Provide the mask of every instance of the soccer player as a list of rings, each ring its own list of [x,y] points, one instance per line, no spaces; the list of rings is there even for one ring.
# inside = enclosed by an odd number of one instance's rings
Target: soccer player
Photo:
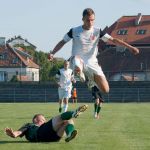
[[[64,68],[60,69],[59,70],[57,74],[56,73],[56,78],[58,86],[59,102],[59,111],[61,114],[62,110],[64,112],[66,112],[68,108],[68,101],[71,96],[72,85],[72,81],[74,83],[77,81],[74,78],[73,72],[72,69],[69,68],[69,61],[66,61],[65,59],[64,64]]]
[[[104,101],[101,94],[99,88],[98,90],[97,86],[94,86],[91,88],[92,92],[92,97],[95,102],[94,103],[94,117],[97,119],[101,118],[100,117],[100,113],[102,105]]]
[[[109,85],[100,65],[98,63],[97,57],[96,57],[98,52],[98,48],[97,46],[99,41],[101,40],[105,42],[110,42],[115,45],[126,47],[131,52],[135,55],[139,53],[139,50],[135,47],[134,47],[119,39],[113,37],[106,33],[104,33],[98,28],[94,27],[95,16],[95,12],[90,8],[86,8],[83,12],[82,17],[83,25],[73,28],[70,29],[68,33],[66,33],[62,40],[57,44],[51,52],[49,56],[50,61],[51,60],[53,59],[53,55],[57,52],[68,42],[72,39],[72,56],[70,59],[71,64],[73,71],[74,69],[75,74],[79,76],[81,81],[85,81],[85,77],[84,75],[88,74],[88,79],[94,81],[98,88],[104,93],[108,93],[109,91]]]
[[[13,131],[13,129],[11,128],[5,128],[5,131],[7,135],[13,138],[21,137],[25,136],[26,139],[31,142],[58,142],[66,133],[66,136],[65,141],[68,142],[76,137],[77,133],[77,131],[75,128],[73,118],[76,118],[83,112],[87,109],[88,105],[83,105],[74,111],[68,111],[58,116],[54,117],[47,122],[46,121],[45,117],[41,114],[37,114],[33,117],[32,122],[33,123],[28,123],[22,126],[19,130]]]

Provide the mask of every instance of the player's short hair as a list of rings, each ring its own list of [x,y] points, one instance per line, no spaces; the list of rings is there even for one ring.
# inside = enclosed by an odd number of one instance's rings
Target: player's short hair
[[[68,63],[69,64],[71,63],[67,60],[64,60],[64,64]]]
[[[35,114],[32,119],[33,124],[34,123],[36,118],[40,116],[43,116],[43,114]]]
[[[82,16],[85,17],[85,16],[89,16],[94,14],[95,16],[95,12],[90,8],[85,8],[87,9],[84,9]]]

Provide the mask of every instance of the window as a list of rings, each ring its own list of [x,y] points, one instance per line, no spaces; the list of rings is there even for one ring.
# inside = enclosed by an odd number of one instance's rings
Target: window
[[[2,54],[0,54],[0,59],[3,60],[4,59],[4,55]]]
[[[0,81],[7,81],[7,72],[1,71],[0,72]]]
[[[144,29],[140,29],[136,31],[136,34],[141,35],[146,34],[146,30]]]
[[[6,60],[7,58],[7,53],[4,53],[0,54],[0,60]]]
[[[122,30],[118,30],[117,34],[120,35],[127,35],[128,30],[120,29]]]
[[[18,58],[14,58],[12,61],[13,64],[17,64],[18,62]]]

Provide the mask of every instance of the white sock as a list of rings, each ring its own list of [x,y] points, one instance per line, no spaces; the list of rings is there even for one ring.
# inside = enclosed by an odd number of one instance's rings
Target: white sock
[[[64,112],[66,112],[68,108],[68,104],[64,104],[64,108],[63,106],[64,110]]]

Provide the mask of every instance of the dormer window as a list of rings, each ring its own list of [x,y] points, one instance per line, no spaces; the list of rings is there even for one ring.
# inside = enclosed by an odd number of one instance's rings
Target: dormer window
[[[12,62],[13,64],[17,64],[18,62],[19,61],[17,57],[13,59]]]
[[[136,31],[136,34],[141,35],[146,34],[146,30],[144,29],[140,29]]]
[[[122,29],[120,30],[118,30],[117,34],[120,35],[127,35],[128,30]]]
[[[0,55],[0,60],[6,60],[7,58],[7,54],[5,53],[1,54]]]
[[[3,60],[4,59],[4,55],[2,54],[0,54],[0,60]]]

